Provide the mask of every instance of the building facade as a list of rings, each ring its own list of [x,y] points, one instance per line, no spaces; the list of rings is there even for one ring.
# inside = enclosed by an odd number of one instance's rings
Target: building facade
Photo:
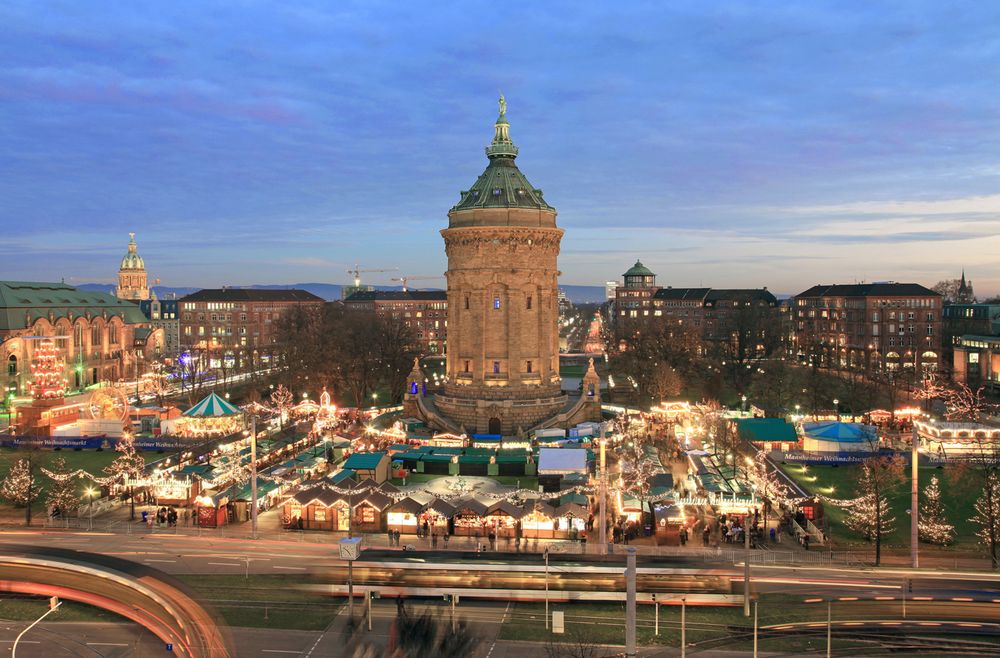
[[[163,355],[167,358],[176,358],[181,349],[180,336],[180,316],[178,300],[174,299],[159,300],[155,291],[151,291],[150,299],[140,301],[139,306],[152,328],[163,330]]]
[[[24,395],[31,381],[31,368],[39,337],[52,337],[59,352],[59,360],[65,365],[65,383],[68,390],[78,390],[91,385],[135,378],[145,372],[151,361],[160,358],[164,347],[162,330],[152,328],[137,305],[106,293],[80,290],[62,283],[25,282],[3,281],[0,285],[0,360],[3,364],[3,381],[6,395]]]
[[[235,354],[247,350],[259,350],[272,347],[276,340],[275,323],[284,312],[293,307],[301,305],[319,307],[325,302],[322,298],[301,289],[259,289],[224,288],[201,290],[177,300],[180,317],[180,347],[181,351],[194,350]]]
[[[419,291],[415,290],[397,291],[357,291],[344,300],[345,308],[373,312],[379,317],[400,320],[413,329],[416,335],[420,352],[424,355],[443,355],[447,353],[448,297],[446,291]]]
[[[942,341],[942,296],[923,286],[912,283],[883,282],[867,284],[817,285],[795,296],[791,308],[793,330],[791,352],[800,362],[816,364],[823,368],[875,371],[909,371],[920,373],[938,370],[941,363]]]
[[[126,254],[122,259],[118,275],[118,284],[115,295],[120,299],[135,301],[146,300],[150,298],[147,275],[143,259],[137,252],[137,245],[135,241],[135,233],[129,233],[130,238]]]
[[[957,338],[952,347],[953,351],[953,379],[958,382],[966,384],[973,388],[985,386],[995,391],[1000,388],[1000,337],[993,335],[964,335]]]

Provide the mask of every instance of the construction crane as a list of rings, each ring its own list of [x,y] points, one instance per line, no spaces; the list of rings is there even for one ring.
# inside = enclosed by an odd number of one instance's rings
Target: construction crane
[[[407,277],[403,276],[405,277],[393,278],[390,280],[401,282],[402,286],[402,289],[404,292],[408,290],[408,281],[425,280],[431,280],[444,278],[441,276],[425,276]]]
[[[360,274],[363,273],[388,272],[397,271],[399,268],[383,269],[359,269],[359,266],[356,264],[354,269],[347,270],[347,273],[352,274],[354,278],[354,285],[356,288],[361,286],[361,279]]]

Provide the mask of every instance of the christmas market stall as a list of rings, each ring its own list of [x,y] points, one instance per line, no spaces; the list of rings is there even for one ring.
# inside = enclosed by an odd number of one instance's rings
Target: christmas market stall
[[[454,525],[454,535],[459,536],[474,536],[481,537],[486,535],[486,524],[484,518],[488,510],[487,506],[474,498],[469,498],[455,502]]]
[[[403,534],[417,534],[419,520],[419,516],[424,507],[421,503],[414,499],[409,497],[405,497],[391,504],[386,510],[386,517],[387,529],[390,531],[397,531]]]
[[[586,531],[587,522],[590,517],[589,501],[586,495],[578,493],[566,493],[559,500],[559,504],[555,511],[557,515],[554,538],[576,540]]]
[[[522,537],[530,539],[551,539],[556,537],[555,531],[558,514],[553,506],[546,501],[539,499],[527,502],[522,508],[521,527]]]
[[[456,512],[456,508],[449,503],[439,498],[434,498],[422,507],[418,517],[421,530],[426,526],[428,531],[432,530],[438,535],[454,534],[454,519]]]
[[[346,530],[349,523],[348,513],[349,505],[343,496],[324,486],[317,486],[300,492],[285,500],[282,507],[282,516],[286,528],[293,529],[326,530]]]
[[[374,488],[369,488],[374,482],[368,481],[358,485],[357,490],[367,489],[366,493],[352,494],[353,507],[354,530],[360,532],[383,532],[385,528],[385,513],[393,501],[389,496]]]
[[[497,537],[506,538],[513,538],[517,535],[519,522],[522,515],[522,510],[506,500],[499,500],[488,507],[484,519],[488,533],[491,529]]]
[[[229,522],[228,494],[221,492],[205,491],[195,499],[195,525],[213,528],[223,526]]]
[[[181,418],[177,419],[173,425],[173,431],[183,437],[196,438],[206,438],[226,436],[244,430],[244,418],[243,411],[222,398],[213,392],[198,403],[183,413]]]
[[[799,439],[794,425],[788,422],[783,418],[747,418],[735,420],[737,433],[741,441],[752,444],[756,448],[767,452],[776,451],[786,452],[798,447]]]
[[[370,478],[377,483],[382,483],[389,479],[390,471],[390,459],[386,452],[379,451],[375,452],[356,452],[349,456],[342,468],[354,471],[362,480]]]
[[[681,530],[687,526],[688,521],[686,517],[683,505],[668,500],[653,504],[653,515],[655,526],[655,544],[660,545],[679,546],[681,543],[680,538]]]

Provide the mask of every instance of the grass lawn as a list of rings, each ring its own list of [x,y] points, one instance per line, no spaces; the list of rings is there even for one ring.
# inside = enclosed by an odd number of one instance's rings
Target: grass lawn
[[[531,603],[513,603],[500,633],[500,639],[519,640],[551,640],[555,642],[579,642],[618,645],[624,644],[625,604],[552,604],[550,610],[564,612],[566,634],[556,635],[545,629],[543,604]],[[686,612],[686,641],[689,645],[732,638],[734,628],[752,628],[752,620],[743,616],[742,606],[688,606]],[[655,608],[651,605],[639,605],[637,611],[637,641],[644,645],[656,644],[679,647],[681,606],[677,605],[662,605],[659,616],[659,635],[655,635]],[[762,599],[759,610],[760,626],[801,621],[825,621],[826,608],[790,604],[802,600],[776,596]],[[825,638],[803,636],[760,640],[760,649],[775,651],[804,651],[825,647]],[[724,643],[725,648],[747,648],[753,641],[733,640]],[[835,640],[835,646],[846,647],[854,645],[849,640]]]
[[[406,479],[406,485],[425,483],[442,478],[473,477],[486,477],[500,484],[513,487],[519,484],[521,488],[525,488],[537,490],[538,484],[538,478],[534,476],[452,476],[428,474],[416,473],[411,473]],[[403,479],[399,478],[392,478],[391,483],[395,485],[400,485],[404,484]]]
[[[946,468],[919,468],[919,485],[921,493],[934,475],[938,476],[946,516],[949,522],[955,525],[956,537],[954,548],[969,550],[976,547],[975,525],[971,521],[974,511],[974,504],[978,494],[972,487],[958,486],[951,481]],[[861,465],[815,465],[783,464],[782,468],[808,492],[838,499],[849,499],[857,496],[857,481],[861,471]],[[885,538],[886,546],[897,547],[909,546],[909,523],[910,491],[909,468],[905,467],[905,478],[888,497],[896,520],[896,529]],[[844,526],[847,510],[828,504],[824,507],[830,523],[830,533],[836,545],[870,545]]]
[[[311,592],[301,591],[295,587],[302,582],[301,577],[278,575],[252,575],[248,578],[236,575],[204,575],[199,574],[178,577],[194,590],[198,598],[217,612],[227,625],[270,629],[323,630],[329,625],[343,605],[339,600]]]
[[[71,470],[81,469],[99,477],[105,477],[103,469],[115,459],[118,453],[113,449],[99,451],[95,449],[87,450],[32,450],[8,448],[0,448],[0,478],[5,478],[10,468],[17,460],[27,457],[30,453],[35,474],[36,483],[41,487],[42,493],[32,506],[33,510],[44,511],[44,497],[51,480],[40,471],[41,466],[51,469],[55,459],[61,457],[65,460],[67,468]],[[88,487],[97,487],[93,482],[85,478],[79,478],[77,482],[77,489],[84,505],[86,504],[86,491]],[[141,452],[148,463],[164,456],[154,451]],[[7,505],[0,505],[0,508],[15,509]]]
[[[7,594],[0,601],[0,619],[11,621],[34,621],[48,610],[48,597],[32,597]],[[126,620],[110,612],[84,604],[70,601],[64,601],[58,610],[45,619],[53,621],[78,622],[97,622],[122,623]]]

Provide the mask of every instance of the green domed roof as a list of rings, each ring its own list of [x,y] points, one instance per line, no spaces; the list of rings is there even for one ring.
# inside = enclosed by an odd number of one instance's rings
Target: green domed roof
[[[491,143],[485,150],[490,161],[486,169],[470,189],[462,192],[460,200],[451,211],[481,208],[525,208],[551,210],[556,210],[544,201],[541,190],[533,187],[514,162],[519,150],[509,137],[509,124],[506,117],[506,100],[500,96],[500,113],[495,125],[495,134]]]
[[[629,277],[630,276],[656,276],[653,272],[644,266],[638,259],[635,265],[625,272],[623,276]]]
[[[128,247],[128,251],[121,261],[120,270],[131,270],[144,269],[144,262],[141,256],[137,252],[137,246],[134,238],[135,234],[130,232],[130,239]]]

